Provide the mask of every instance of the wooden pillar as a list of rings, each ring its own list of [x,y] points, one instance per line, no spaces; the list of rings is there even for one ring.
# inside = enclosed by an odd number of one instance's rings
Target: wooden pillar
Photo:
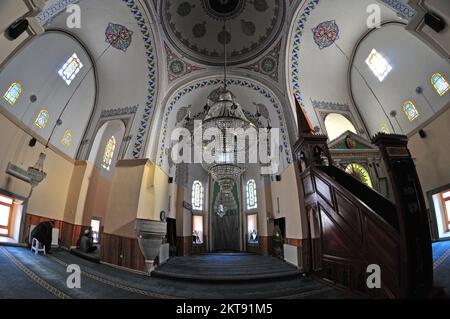
[[[406,136],[379,133],[373,139],[373,143],[379,147],[388,172],[396,204],[399,224],[401,252],[400,277],[403,296],[407,298],[417,298],[429,296],[433,283],[433,279],[432,250],[430,232],[428,225],[427,212],[422,190],[414,162],[407,147],[408,140]]]
[[[314,218],[314,211],[317,207],[310,207],[305,201],[305,194],[302,175],[309,167],[325,165],[324,158],[328,159],[328,165],[332,164],[331,154],[328,147],[328,136],[316,134],[307,117],[302,106],[296,99],[296,104],[299,138],[293,148],[297,186],[298,192],[300,211],[303,228],[306,230],[307,238],[303,240],[302,251],[302,263],[301,268],[307,273],[314,271],[313,260],[317,260],[316,253],[320,253],[317,249],[320,245],[320,238],[312,238],[312,227],[311,222]]]

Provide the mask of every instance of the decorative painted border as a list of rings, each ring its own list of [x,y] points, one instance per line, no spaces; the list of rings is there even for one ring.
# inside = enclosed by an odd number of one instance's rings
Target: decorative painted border
[[[388,6],[392,8],[398,15],[405,19],[409,20],[415,16],[416,12],[412,7],[405,3],[399,0],[380,0]]]
[[[350,112],[350,108],[348,104],[346,104],[331,102],[319,101],[313,100],[311,101],[314,108],[318,108],[322,109],[333,110],[343,111]]]
[[[211,79],[209,80],[204,80],[190,85],[178,91],[168,104],[168,106],[165,111],[163,122],[161,143],[159,153],[159,160],[158,164],[161,168],[163,165],[163,157],[165,153],[166,141],[168,130],[168,122],[171,114],[177,102],[185,96],[195,90],[211,86],[219,85],[223,83],[223,79]],[[235,85],[252,89],[270,100],[278,115],[278,118],[280,122],[280,130],[282,135],[284,152],[285,152],[287,163],[291,165],[292,158],[287,130],[285,126],[285,121],[281,107],[276,100],[270,91],[250,81],[237,79],[229,79],[227,83],[230,85]]]
[[[108,117],[124,115],[133,114],[137,113],[139,106],[137,105],[133,106],[131,106],[122,108],[110,109],[106,109],[102,111],[100,116],[101,118]]]
[[[299,18],[297,18],[297,26],[295,31],[292,45],[291,58],[291,82],[294,93],[298,101],[300,102],[303,100],[300,87],[299,72],[300,46],[302,42],[302,38],[306,23],[313,10],[316,8],[320,1],[321,0],[311,0],[306,6]]]
[[[35,17],[41,25],[44,25],[49,22],[52,18],[60,13],[66,9],[66,7],[72,4],[75,4],[79,2],[79,0],[61,0],[57,2],[57,3],[43,11]]]
[[[155,105],[155,98],[157,86],[156,76],[157,72],[155,57],[152,40],[149,27],[147,25],[143,15],[135,1],[136,0],[122,0],[130,9],[140,29],[145,44],[148,66],[147,64],[148,78],[148,84],[147,99],[142,119],[140,121],[132,153],[133,158],[137,159],[141,156],[144,146],[145,136],[149,127],[151,115]]]

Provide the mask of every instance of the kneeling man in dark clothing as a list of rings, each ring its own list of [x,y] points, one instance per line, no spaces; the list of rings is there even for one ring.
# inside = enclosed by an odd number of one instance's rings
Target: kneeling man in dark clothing
[[[38,240],[45,248],[46,253],[50,253],[51,249],[52,239],[52,234],[54,225],[54,221],[47,221],[41,223],[35,227],[31,233],[31,240],[34,238]]]
[[[79,241],[79,249],[84,252],[87,253],[91,253],[95,252],[97,248],[93,243],[93,239],[91,231],[88,229],[86,229],[84,233],[81,237]]]

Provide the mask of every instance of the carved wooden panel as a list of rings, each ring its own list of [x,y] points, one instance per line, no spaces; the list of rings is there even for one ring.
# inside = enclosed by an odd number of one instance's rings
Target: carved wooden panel
[[[129,238],[103,233],[101,235],[102,244],[101,251],[101,260],[104,262],[115,265],[135,270],[141,271],[145,271],[145,260],[140,250],[137,238]]]
[[[343,219],[347,226],[351,228],[352,231],[356,232],[358,236],[362,239],[361,222],[359,210],[358,206],[354,204],[346,197],[338,191],[335,192],[336,200],[337,212]]]
[[[321,225],[320,249],[317,248],[318,243],[313,243],[313,256],[314,270],[318,271],[321,278],[337,286],[359,294],[376,298],[392,298],[399,295],[399,284],[398,267],[399,259],[398,232],[378,215],[367,207],[348,191],[338,189],[336,181],[324,181],[329,177],[325,176],[319,177],[313,170],[313,175],[316,182],[318,196],[316,198],[319,209]],[[382,284],[383,288],[376,291],[369,290],[366,283],[368,276],[366,267],[370,264],[379,264],[382,269]],[[335,208],[328,202],[335,198]]]
[[[307,197],[314,193],[314,190],[312,182],[311,177],[309,174],[308,176],[306,176],[302,179],[304,192],[305,197]]]
[[[314,176],[316,177],[314,178],[317,191],[317,192],[327,203],[333,207],[334,207],[333,204],[331,193],[330,185],[319,177],[318,176]]]

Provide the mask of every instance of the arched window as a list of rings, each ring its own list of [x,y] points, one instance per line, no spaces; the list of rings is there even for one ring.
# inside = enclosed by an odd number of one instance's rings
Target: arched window
[[[201,211],[203,210],[203,205],[204,189],[202,183],[199,181],[194,181],[192,188],[192,205],[194,210]]]
[[[257,207],[257,197],[256,182],[252,179],[248,181],[246,187],[246,191],[247,209],[249,210],[258,208]]]
[[[378,53],[376,49],[373,49],[366,61],[366,63],[375,75],[379,80],[380,82],[384,82],[383,81],[392,70],[392,67],[383,56],[379,53]]]
[[[102,161],[102,167],[109,171],[111,167],[112,161],[116,147],[116,140],[114,136],[112,136],[109,140],[105,147],[105,148]]]
[[[409,100],[404,103],[403,109],[410,122],[412,122],[417,119],[420,115],[420,114],[417,109],[413,102],[410,100]]]
[[[73,80],[74,80],[76,76],[83,67],[83,65],[78,57],[76,53],[74,53],[61,68],[58,72],[61,78],[65,81],[67,85],[70,85]]]
[[[35,121],[35,125],[40,128],[43,129],[46,127],[50,117],[50,114],[48,110],[44,109],[42,110],[41,110]]]
[[[350,120],[347,119],[344,115],[336,113],[331,113],[326,116],[324,124],[330,141],[334,140],[347,131],[350,131],[357,134],[356,128],[355,127]]]
[[[73,134],[71,130],[69,129],[67,129],[64,134],[62,139],[61,140],[61,144],[65,146],[66,147],[70,147],[73,138]]]
[[[362,165],[355,163],[351,163],[353,164],[348,165],[346,169],[345,170],[346,173],[352,176],[367,186],[371,188],[373,188],[373,186],[371,178],[369,173],[366,168],[365,169]]]
[[[446,80],[440,73],[434,73],[431,79],[432,84],[440,96],[442,96],[446,94],[449,91],[450,87],[449,83]]]
[[[11,84],[11,85],[4,95],[3,96],[4,99],[12,106],[14,105],[20,96],[22,92],[22,87],[20,83],[16,82],[15,82]]]

